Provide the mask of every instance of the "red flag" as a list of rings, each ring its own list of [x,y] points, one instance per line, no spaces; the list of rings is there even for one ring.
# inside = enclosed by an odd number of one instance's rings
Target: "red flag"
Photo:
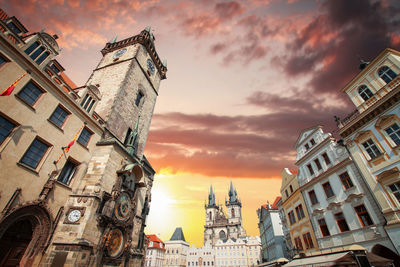
[[[75,141],[75,137],[68,145],[65,149],[65,152],[68,152],[70,148],[71,148]]]
[[[0,94],[0,96],[9,96],[15,88],[16,84],[27,74],[27,72],[25,73],[20,77],[11,85],[5,90]]]

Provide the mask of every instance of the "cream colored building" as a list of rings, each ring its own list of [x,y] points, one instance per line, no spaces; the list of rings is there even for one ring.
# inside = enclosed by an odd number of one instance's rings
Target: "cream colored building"
[[[281,173],[282,181],[281,190],[282,202],[281,206],[284,211],[285,217],[284,222],[288,228],[291,244],[291,250],[288,254],[292,256],[301,252],[309,252],[318,250],[318,245],[307,208],[306,203],[300,190],[297,178],[297,174],[291,172],[288,168],[284,168]],[[293,249],[295,248],[299,250],[295,252]]]
[[[246,237],[244,238],[240,238],[238,239],[232,238],[225,240],[218,240],[214,247],[215,251],[215,258],[216,266],[227,266],[231,267],[252,266],[257,266],[261,261],[261,242],[259,237]]]
[[[386,221],[385,228],[397,252],[400,253],[400,170],[399,142],[400,113],[399,109],[400,89],[400,52],[387,48],[369,63],[362,63],[362,69],[343,89],[357,109],[347,117],[338,121],[339,133],[342,137],[353,158],[360,169],[362,174],[379,205],[381,211]],[[388,253],[388,249],[393,250],[391,246],[377,247],[375,252]]]
[[[209,245],[198,248],[197,247],[193,245],[188,249],[187,254],[187,261],[186,265],[187,267],[198,266],[216,266],[215,261],[215,252],[214,248]]]
[[[64,69],[55,58],[60,52],[56,37],[42,31],[30,34],[18,19],[9,16],[0,10],[0,87],[2,92],[18,80],[10,96],[0,96],[0,179],[1,185],[0,212],[0,266],[108,266],[138,266],[143,263],[145,242],[144,228],[151,201],[151,188],[155,172],[143,153],[161,79],[166,79],[166,67],[162,64],[154,48],[154,37],[148,28],[139,34],[117,42],[107,43],[102,51],[102,58],[85,85],[78,87],[65,75]]]
[[[148,240],[146,254],[144,262],[144,266],[149,267],[161,267],[163,266],[165,253],[166,250],[164,242],[158,237],[155,235],[147,235]]]
[[[164,261],[164,266],[173,267],[181,267],[186,266],[187,261],[187,257],[190,244],[186,241],[181,227],[179,227],[175,229],[175,230],[169,241],[165,241],[165,245],[166,251]]]
[[[339,145],[330,133],[324,133],[321,126],[316,126],[302,131],[296,143],[297,157],[297,164],[299,171],[297,176],[300,187],[314,230],[319,249],[335,248],[353,244],[361,245],[370,251],[375,247],[381,245],[394,249],[383,227],[385,221],[378,206],[353,161],[343,146]],[[300,242],[295,239],[294,244],[299,247]],[[297,219],[293,216],[292,220]]]

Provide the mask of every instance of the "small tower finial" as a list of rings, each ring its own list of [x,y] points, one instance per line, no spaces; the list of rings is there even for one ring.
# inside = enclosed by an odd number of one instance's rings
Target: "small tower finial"
[[[116,35],[112,40],[110,43],[115,43],[117,41],[118,35]]]

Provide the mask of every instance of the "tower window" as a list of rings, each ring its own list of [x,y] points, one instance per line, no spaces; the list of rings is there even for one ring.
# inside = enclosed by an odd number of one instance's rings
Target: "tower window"
[[[61,128],[63,125],[66,119],[69,114],[69,112],[68,112],[60,106],[57,106],[56,110],[53,113],[50,117],[49,120],[59,127]]]
[[[50,146],[37,138],[32,142],[32,143],[20,161],[22,163],[34,169],[36,169],[42,159],[46,153]]]
[[[20,98],[25,102],[31,106],[33,106],[37,101],[41,94],[43,94],[43,91],[31,81],[29,81],[17,95]]]
[[[362,143],[363,146],[367,152],[371,159],[373,159],[382,154],[376,145],[372,140],[373,139],[368,139],[366,142]]]
[[[69,159],[68,159],[63,168],[57,180],[58,181],[64,184],[68,185],[72,179],[76,171],[78,164],[73,161]]]
[[[0,116],[0,146],[6,138],[10,135],[12,131],[16,126],[17,125],[13,123],[2,116]]]
[[[231,210],[231,213],[232,217],[235,217],[235,212],[233,207]]]
[[[386,132],[396,145],[400,145],[400,128],[397,123],[396,123],[385,129]]]
[[[361,85],[358,90],[359,95],[361,96],[364,101],[366,101],[372,97],[373,95],[372,91],[365,85]]]
[[[29,55],[31,53],[41,44],[39,42],[35,42],[29,46],[24,52]]]
[[[387,66],[383,66],[378,70],[378,74],[380,78],[381,78],[387,83],[391,82],[397,75],[392,69]]]
[[[88,144],[90,139],[93,134],[94,133],[90,132],[87,128],[84,128],[81,133],[77,141],[85,147],[87,147]]]
[[[135,102],[136,106],[139,106],[141,102],[141,100],[144,96],[144,94],[140,91],[139,91],[136,98]]]

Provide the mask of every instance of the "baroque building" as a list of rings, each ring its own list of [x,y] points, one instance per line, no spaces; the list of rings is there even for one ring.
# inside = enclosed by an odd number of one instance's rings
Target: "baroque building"
[[[84,86],[78,87],[65,75],[63,66],[54,58],[60,53],[56,35],[50,35],[42,31],[31,34],[17,18],[8,16],[4,11],[0,11],[0,86],[2,93],[0,100],[0,180],[2,184],[0,202],[0,265],[40,266],[105,266],[110,265],[139,266],[143,264],[146,239],[144,232],[146,217],[149,211],[151,199],[151,190],[155,172],[143,153],[161,80],[166,78],[167,67],[161,61],[155,49],[154,36],[148,27],[139,34],[120,41],[109,41],[101,51],[102,58]]]
[[[298,181],[310,218],[315,234],[319,249],[336,248],[354,244],[361,245],[370,251],[376,246],[385,246],[391,249],[395,249],[383,227],[385,222],[380,210],[356,166],[344,147],[336,142],[330,133],[324,133],[320,125],[301,131],[295,146],[297,151]],[[305,247],[311,248],[312,238],[307,239],[303,234],[303,241],[300,237],[293,242],[297,248],[301,250]],[[292,224],[297,223],[293,206],[293,212],[288,214],[289,220]],[[299,215],[297,209],[295,213]]]
[[[204,245],[209,245],[214,246],[218,240],[226,240],[230,238],[234,238],[237,239],[246,236],[246,232],[242,225],[242,218],[241,209],[242,205],[236,190],[231,181],[230,188],[228,193],[229,199],[225,201],[225,205],[227,210],[227,217],[225,214],[221,206],[217,206],[214,192],[211,185],[208,197],[208,204],[205,204],[206,217],[206,221],[204,233]]]
[[[385,220],[384,227],[394,245],[394,249],[390,246],[385,245],[376,247],[375,253],[388,255],[393,254],[393,250],[400,255],[400,157],[399,153],[400,139],[400,59],[400,52],[392,49],[387,48],[370,62],[363,62],[360,66],[361,71],[342,89],[354,104],[356,108],[350,115],[341,120],[337,117],[338,127],[338,132],[343,139],[346,147],[359,168],[369,188],[377,202]],[[395,262],[399,261],[398,257]]]

